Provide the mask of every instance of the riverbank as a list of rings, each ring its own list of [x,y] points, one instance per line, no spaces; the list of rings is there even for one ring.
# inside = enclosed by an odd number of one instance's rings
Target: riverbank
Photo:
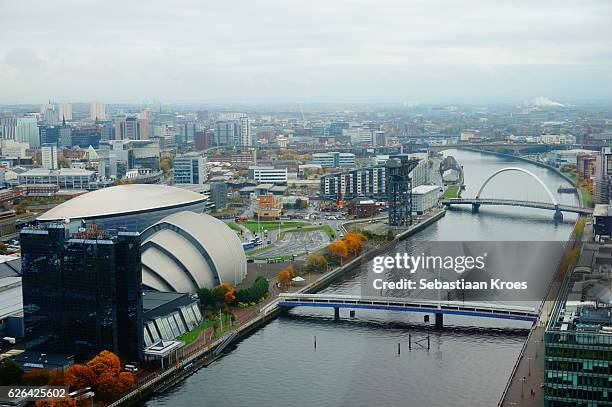
[[[169,368],[138,384],[138,387],[108,406],[110,407],[129,406],[147,399],[153,394],[162,392],[175,385],[194,373],[199,369],[207,366],[222,356],[223,352],[255,332],[276,318],[282,311],[278,304],[277,298],[261,308],[252,318],[219,338],[210,344],[187,355],[182,355],[181,359],[175,363]],[[436,208],[418,223],[398,233],[394,239],[362,253],[345,264],[322,275],[314,281],[298,290],[297,293],[315,293],[325,288],[342,276],[375,256],[393,247],[397,242],[405,239],[421,231],[444,217],[446,213],[445,208]]]

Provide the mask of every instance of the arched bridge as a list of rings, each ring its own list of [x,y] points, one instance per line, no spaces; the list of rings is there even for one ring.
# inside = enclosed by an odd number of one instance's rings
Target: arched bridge
[[[558,221],[563,220],[562,212],[569,212],[587,215],[592,213],[591,209],[576,206],[559,204],[554,194],[538,176],[531,172],[523,168],[517,167],[508,167],[496,171],[487,178],[479,189],[475,198],[463,198],[443,199],[439,202],[447,206],[458,205],[472,205],[473,212],[478,212],[479,206],[484,205],[509,206],[526,207],[551,210],[555,211],[553,218]],[[481,198],[481,194],[489,182],[498,175],[505,172],[519,172],[527,175],[536,180],[547,194],[549,198],[550,202],[541,202],[522,200],[499,199],[491,198]]]
[[[536,321],[538,317],[537,311],[533,308],[501,304],[455,301],[440,301],[413,299],[406,299],[391,297],[366,297],[350,295],[330,294],[312,294],[280,293],[278,305],[282,307],[295,307],[300,306],[334,308],[335,318],[339,319],[339,308],[397,311],[435,314],[436,327],[442,327],[444,314],[524,321]]]

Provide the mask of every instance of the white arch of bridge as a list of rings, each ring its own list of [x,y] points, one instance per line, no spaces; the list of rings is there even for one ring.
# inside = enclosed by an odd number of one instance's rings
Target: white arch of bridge
[[[520,172],[528,175],[537,181],[547,193],[551,201],[556,207],[559,205],[554,195],[551,191],[546,185],[538,176],[531,172],[525,169],[517,167],[508,167],[496,171],[487,178],[482,185],[478,191],[475,199],[480,199],[480,195],[488,183],[495,177],[501,173],[513,171],[514,172]]]

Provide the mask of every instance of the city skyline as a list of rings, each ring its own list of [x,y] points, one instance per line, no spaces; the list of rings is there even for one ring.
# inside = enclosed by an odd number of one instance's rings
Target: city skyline
[[[121,103],[140,103],[153,100],[168,103],[218,102],[223,103],[285,102],[290,103],[413,103],[518,103],[542,96],[558,102],[610,99],[605,84],[612,82],[612,29],[609,23],[612,12],[612,5],[604,1],[582,2],[579,7],[570,2],[524,2],[502,5],[476,1],[460,7],[451,2],[427,3],[388,1],[381,8],[369,1],[300,5],[272,1],[225,4],[182,1],[169,8],[163,3],[149,2],[144,6],[131,3],[61,1],[52,5],[42,1],[2,2],[0,6],[5,17],[0,33],[4,40],[0,48],[0,81],[4,83],[0,104],[42,103],[50,98],[60,101],[103,101]]]

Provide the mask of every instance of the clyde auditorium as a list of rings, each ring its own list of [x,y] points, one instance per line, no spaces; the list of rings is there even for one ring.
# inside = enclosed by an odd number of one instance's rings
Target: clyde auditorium
[[[94,224],[101,229],[137,231],[141,233],[142,281],[145,288],[162,291],[183,292],[193,292],[202,287],[212,287],[226,281],[235,286],[246,277],[247,267],[246,258],[240,239],[225,223],[209,215],[202,213],[208,203],[206,197],[197,193],[170,186],[150,184],[130,184],[101,189],[78,196],[48,211],[37,218],[38,223],[57,222],[68,223],[75,227]]]

